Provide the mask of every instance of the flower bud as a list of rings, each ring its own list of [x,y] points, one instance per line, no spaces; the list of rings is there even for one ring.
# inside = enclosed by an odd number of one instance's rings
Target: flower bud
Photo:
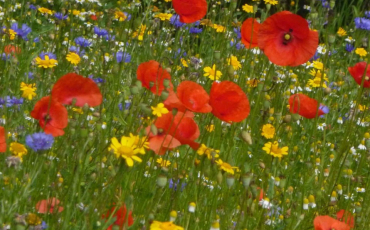
[[[159,175],[156,182],[157,182],[157,185],[162,188],[166,186],[167,182],[167,180],[168,180],[166,176],[162,175]]]
[[[235,179],[234,177],[230,175],[230,177],[229,175],[226,179],[226,182],[229,188],[230,188],[234,185]]]

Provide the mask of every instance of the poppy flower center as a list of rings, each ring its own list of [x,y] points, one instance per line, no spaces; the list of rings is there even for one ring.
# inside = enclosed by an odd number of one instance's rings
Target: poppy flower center
[[[287,32],[284,36],[284,38],[287,42],[288,41],[291,39],[291,35],[288,33]]]
[[[368,81],[370,78],[367,76],[365,76],[365,80]]]

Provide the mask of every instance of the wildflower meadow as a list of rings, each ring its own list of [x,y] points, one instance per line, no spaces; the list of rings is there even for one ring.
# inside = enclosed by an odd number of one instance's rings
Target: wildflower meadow
[[[370,2],[362,0],[133,0],[0,0],[0,230],[82,229],[143,230],[370,230],[370,128]]]

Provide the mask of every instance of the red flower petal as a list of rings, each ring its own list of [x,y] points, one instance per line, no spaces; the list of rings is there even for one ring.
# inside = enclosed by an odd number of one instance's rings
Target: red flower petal
[[[360,62],[355,65],[356,66],[350,67],[348,67],[348,69],[351,75],[359,86],[361,83],[363,77],[364,75],[365,79],[363,85],[364,88],[370,88],[370,65],[365,62]],[[365,73],[366,70],[366,75]],[[366,69],[367,67],[367,71]]]
[[[102,95],[98,86],[92,79],[83,77],[83,76],[73,73],[68,73],[60,78],[54,85],[51,93],[53,98],[54,99],[63,104],[71,105],[74,98],[76,101],[75,105],[81,107],[87,104],[92,107],[100,105],[102,102]]]
[[[297,66],[306,62],[315,54],[318,44],[318,33],[315,31],[311,31],[308,26],[308,22],[300,16],[287,11],[282,11],[267,18],[260,26],[258,34],[258,45],[260,49],[264,51],[265,54],[272,63],[283,66]],[[289,36],[291,39],[286,40],[284,36]]]
[[[241,29],[241,40],[245,47],[249,49],[258,46],[258,33],[260,25],[260,24],[256,19],[252,18],[247,18],[243,23]]]
[[[184,23],[192,23],[203,18],[206,15],[207,11],[207,1],[205,0],[172,0],[173,7],[175,11],[180,17],[180,21]]]
[[[42,214],[48,213],[61,212],[65,209],[63,207],[59,205],[60,201],[57,199],[53,197],[54,198],[50,198],[47,200],[43,200],[39,201],[36,205],[36,209],[38,212],[39,213],[44,213]],[[58,209],[55,209],[56,208]]]
[[[153,60],[149,60],[151,61],[145,62],[140,64],[137,70],[137,79],[141,81],[142,82],[142,86],[150,90],[153,94],[160,95],[165,88],[163,84],[164,79],[172,80],[171,79],[171,77],[169,73],[161,67],[160,63],[157,62]],[[150,85],[153,84],[152,86]]]
[[[337,212],[337,220],[341,221],[347,224],[352,228],[354,227],[354,216],[349,212],[343,209],[341,209],[341,210]]]
[[[194,112],[206,113],[211,112],[212,108],[211,107],[208,103],[209,101],[209,97],[207,93],[202,86],[194,82],[190,81],[184,81],[182,82],[181,82],[177,89],[177,94],[178,98],[183,104],[186,108]]]
[[[21,49],[19,47],[9,44],[8,46],[7,44],[4,48],[4,53],[7,54],[15,54],[13,53],[19,54],[21,53]]]
[[[317,216],[314,220],[314,226],[315,230],[333,230],[331,229],[340,230],[350,230],[350,226],[333,218],[329,216]]]
[[[200,144],[193,141],[198,138],[200,134],[199,128],[195,121],[192,118],[181,112],[178,112],[175,117],[174,120],[170,133],[178,140],[179,140],[182,145],[187,144],[194,149],[198,149]]]
[[[47,134],[52,134],[54,137],[57,136],[63,135],[64,133],[63,129],[67,126],[68,122],[68,115],[67,110],[62,104],[55,100],[50,98],[50,96],[42,98],[36,103],[34,109],[31,111],[30,116],[38,120],[41,127]]]
[[[6,135],[4,127],[0,126],[0,152],[2,153],[6,152],[7,145],[6,142]]]
[[[246,95],[243,91],[238,85],[233,82],[229,81],[224,81],[219,83],[214,81],[211,88],[210,97],[210,104],[212,107],[212,113],[222,121],[231,122],[239,122],[243,120],[248,117],[250,111],[250,107],[248,99]]]
[[[318,112],[317,116],[322,116],[320,115],[326,114],[320,109],[318,109],[319,107],[318,103],[316,100],[309,97],[303,94],[298,93],[300,94],[295,94],[290,97],[289,100],[290,108],[290,112],[294,114],[297,113],[302,116],[306,118],[311,119],[316,117],[317,110],[319,111]]]
[[[154,151],[157,155],[164,155],[168,149],[169,150],[170,150],[177,147],[181,145],[181,144],[177,139],[172,136],[168,134],[159,134],[161,135],[154,136],[149,138],[149,148]]]
[[[113,215],[112,218],[116,218],[116,221],[110,226],[106,229],[112,229],[113,227],[113,225],[117,225],[121,228],[119,229],[124,229],[123,227],[125,226],[126,220],[126,214],[127,212],[126,205],[122,205]],[[132,211],[129,211],[128,216],[127,222],[128,226],[129,226],[133,225],[134,221],[132,215]],[[112,207],[106,214],[102,215],[102,218],[109,218],[112,213],[114,212],[115,208],[116,207]]]
[[[168,110],[171,110],[175,108],[179,111],[181,111],[183,112],[187,110],[186,108],[178,98],[176,94],[173,90],[169,90],[169,95],[165,101],[163,102],[165,106]]]

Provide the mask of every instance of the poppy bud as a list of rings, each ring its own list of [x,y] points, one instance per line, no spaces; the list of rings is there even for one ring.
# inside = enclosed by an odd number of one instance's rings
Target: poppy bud
[[[334,43],[336,39],[336,35],[334,34],[329,34],[328,37],[328,41],[331,45],[332,44]]]
[[[230,11],[234,11],[236,9],[237,5],[237,1],[236,0],[232,0],[234,1],[231,1],[230,6]]]
[[[331,9],[333,9],[335,6],[335,1],[334,0],[330,0],[329,4]]]
[[[252,141],[250,133],[249,133],[246,131],[242,131],[241,134],[242,139],[247,143],[250,145],[252,145]]]
[[[328,95],[329,94],[331,93],[331,89],[329,88],[324,88],[324,93]]]
[[[368,39],[369,38],[366,37],[362,38],[362,46],[365,48],[367,48],[368,44]]]
[[[269,109],[270,107],[270,102],[268,101],[264,101],[264,107],[265,109]]]
[[[217,182],[220,184],[221,184],[223,179],[223,175],[222,175],[221,171],[219,171],[216,177],[217,178]]]
[[[131,94],[134,95],[138,94],[139,92],[139,91],[138,87],[135,86],[131,88]]]
[[[318,17],[318,13],[316,12],[311,12],[310,16],[312,19],[316,19]]]
[[[138,80],[138,81],[135,82],[135,86],[139,89],[143,88],[142,87],[142,82]]]
[[[298,114],[292,114],[293,121],[298,121],[299,120],[301,116]]]
[[[221,56],[221,55],[220,51],[214,51],[214,56],[216,60],[220,60]]]
[[[163,84],[167,89],[170,85],[170,80],[168,79],[164,79],[163,82]],[[167,70],[167,69],[171,70],[169,68],[165,69],[170,73],[171,72]]]
[[[167,91],[162,91],[161,95],[161,99],[164,100],[166,100],[168,98],[169,94]]]
[[[235,181],[235,178],[233,176],[229,176],[226,178],[226,182],[229,188],[233,186]]]
[[[246,188],[244,189],[248,189],[248,188],[252,179],[252,174],[247,174],[242,176],[242,180],[243,186]]]
[[[159,175],[157,179],[157,185],[162,188],[166,186],[167,182],[167,177],[163,175]]]
[[[259,162],[259,166],[263,169],[265,169],[265,164],[263,162]]]
[[[290,123],[292,118],[291,115],[288,114],[287,116],[286,114],[283,120],[285,123]]]
[[[156,126],[153,124],[150,126],[150,129],[153,134],[153,135],[157,135],[158,134],[158,130]]]

